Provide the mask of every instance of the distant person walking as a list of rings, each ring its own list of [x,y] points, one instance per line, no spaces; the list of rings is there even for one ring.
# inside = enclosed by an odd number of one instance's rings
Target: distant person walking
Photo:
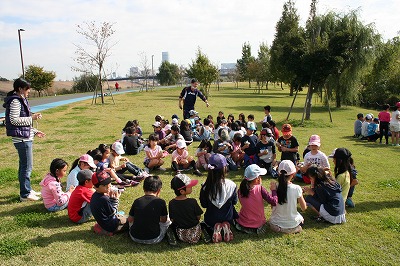
[[[119,91],[120,87],[119,88],[119,83],[117,82],[116,81],[115,86],[116,91]]]
[[[23,78],[19,78],[14,81],[13,86],[14,90],[9,92],[4,100],[3,108],[6,108],[6,128],[7,136],[11,136],[14,145],[18,151],[19,159],[19,166],[18,175],[20,186],[20,201],[27,201],[29,200],[34,201],[39,200],[40,193],[34,191],[31,187],[30,179],[33,166],[33,136],[44,137],[44,133],[38,130],[33,127],[33,120],[38,120],[42,118],[41,113],[31,114],[30,107],[27,98],[30,91],[30,83]]]
[[[199,84],[199,83],[196,79],[192,79],[191,82],[191,86],[185,87],[182,91],[179,97],[179,107],[182,111],[183,108],[183,113],[184,119],[188,119],[190,116],[189,111],[191,110],[195,110],[195,105],[197,97],[197,96],[203,100],[206,104],[207,107],[209,107],[209,104],[206,98],[197,88]],[[183,101],[183,105],[182,107],[182,103]]]

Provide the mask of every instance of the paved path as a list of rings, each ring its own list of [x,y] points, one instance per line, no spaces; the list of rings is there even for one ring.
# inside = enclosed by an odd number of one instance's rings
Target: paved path
[[[30,108],[33,113],[42,111],[48,109],[68,104],[93,98],[93,92],[89,92],[87,93],[83,93],[69,94],[54,96],[35,98],[29,99]],[[131,92],[136,92],[140,89],[130,89],[128,90],[121,90],[118,92],[113,92],[113,95],[116,95]],[[5,117],[5,109],[2,102],[0,106],[0,117]],[[98,97],[97,101],[101,101],[101,97]],[[110,97],[109,95],[104,97]]]

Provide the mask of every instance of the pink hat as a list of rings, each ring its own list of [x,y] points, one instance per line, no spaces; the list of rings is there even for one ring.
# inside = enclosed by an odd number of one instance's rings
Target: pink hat
[[[396,105],[397,109],[398,108],[400,107],[400,102],[397,102]]]
[[[180,139],[176,142],[176,144],[177,148],[182,149],[182,148],[186,148],[186,142],[184,140]]]
[[[79,158],[80,163],[81,162],[84,162],[88,163],[91,168],[95,168],[97,167],[94,163],[93,159],[90,155],[86,154],[85,154],[83,155]]]
[[[320,147],[321,143],[320,142],[320,137],[317,135],[312,135],[309,140],[308,146],[309,145],[315,145],[319,147]]]

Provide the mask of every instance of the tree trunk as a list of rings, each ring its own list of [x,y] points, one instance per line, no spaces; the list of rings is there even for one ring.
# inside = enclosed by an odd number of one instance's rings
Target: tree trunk
[[[310,120],[311,115],[312,99],[313,94],[312,91],[312,79],[310,79],[307,95],[306,100],[306,111],[305,120]]]
[[[249,84],[249,88],[251,88],[251,80],[249,78],[248,82]]]
[[[266,90],[268,90],[268,88],[269,82],[267,80],[266,85]]]
[[[290,82],[290,94],[288,95],[293,96],[294,87],[292,82],[291,84]]]
[[[101,76],[102,67],[100,67],[99,70],[99,84],[101,95],[101,103],[104,104],[104,96],[102,82],[102,74]]]
[[[281,90],[284,90],[283,85],[281,80],[280,84]]]
[[[341,95],[340,90],[336,90],[336,107],[339,108],[341,107]]]

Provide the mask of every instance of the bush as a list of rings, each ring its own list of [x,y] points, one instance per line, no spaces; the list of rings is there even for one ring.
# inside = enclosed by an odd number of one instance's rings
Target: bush
[[[89,92],[94,91],[95,88],[97,83],[98,83],[98,76],[89,74],[84,74],[79,77],[76,77],[73,79],[74,83],[72,87],[72,91],[75,92]]]

